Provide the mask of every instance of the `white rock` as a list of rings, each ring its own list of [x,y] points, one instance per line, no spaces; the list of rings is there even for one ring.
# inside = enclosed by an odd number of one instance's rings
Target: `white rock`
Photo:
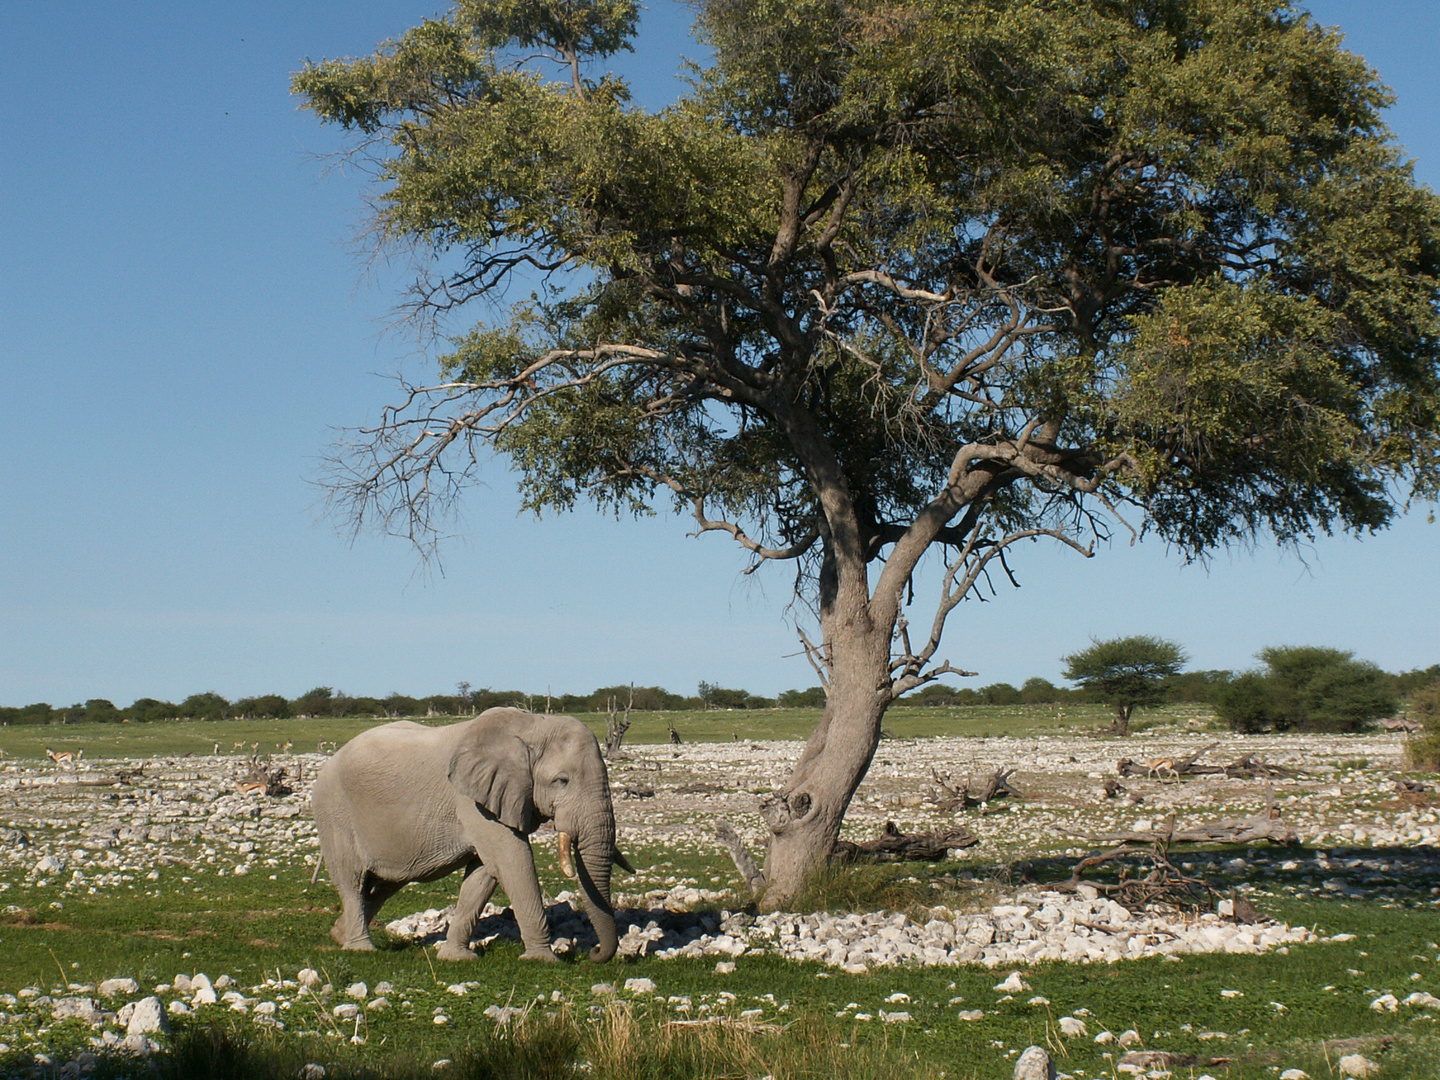
[[[315,1063],[307,1063],[301,1070],[299,1074],[300,1080],[324,1080],[326,1074],[326,1070],[322,1065]]]
[[[983,1019],[985,1014],[982,1010],[976,1009],[971,1010],[963,1010],[957,1013],[957,1019],[964,1021],[977,1021]]]
[[[1283,1071],[1279,1075],[1279,1080],[1310,1080],[1309,1074],[1303,1070],[1296,1068],[1292,1068]]]
[[[654,993],[656,988],[654,982],[648,978],[633,978],[625,980],[624,989],[628,992],[639,994],[647,994]]]
[[[355,982],[346,988],[346,994],[353,999],[360,1000],[364,1000],[369,994],[369,989],[366,983],[362,982]]]
[[[99,984],[98,990],[103,996],[111,997],[123,994],[138,994],[139,986],[136,980],[132,978],[118,978],[106,979]]]
[[[318,972],[310,968],[304,968],[297,974],[297,980],[301,986],[307,987],[312,989],[321,985],[321,978]],[[314,1067],[321,1068],[319,1065]]]
[[[910,1013],[906,1011],[887,1012],[883,1010],[879,1010],[878,1015],[882,1022],[889,1023],[894,1023],[911,1022],[912,1018]]]
[[[994,987],[995,991],[1014,994],[1020,993],[1031,989],[1019,971],[1014,971],[1003,981]]]
[[[1371,1010],[1377,1012],[1393,1012],[1397,1011],[1399,1003],[1393,994],[1387,993],[1373,1000],[1370,1005]]]
[[[716,963],[714,971],[718,974],[732,974],[736,969],[736,964],[732,961],[720,961]]]
[[[1083,1037],[1088,1033],[1084,1022],[1072,1016],[1067,1016],[1059,1018],[1058,1025],[1063,1035],[1067,1037]]]
[[[1042,1047],[1032,1045],[1026,1048],[1020,1055],[1016,1062],[1012,1080],[1056,1080],[1056,1070],[1048,1052]]]
[[[1341,1057],[1338,1066],[1341,1075],[1355,1078],[1362,1080],[1377,1075],[1381,1067],[1376,1063],[1359,1054],[1353,1054]]]
[[[173,1015],[185,1015],[191,1012],[190,1006],[183,1001],[179,1000],[174,1000],[169,1003],[168,1008],[169,1013]]]
[[[127,1024],[127,1036],[146,1035],[155,1032],[169,1032],[165,1009],[159,998],[152,995],[135,1002]]]
[[[352,1002],[348,1002],[336,1006],[333,1010],[333,1014],[337,1019],[348,1020],[354,1019],[360,1014],[360,1009],[358,1005]]]

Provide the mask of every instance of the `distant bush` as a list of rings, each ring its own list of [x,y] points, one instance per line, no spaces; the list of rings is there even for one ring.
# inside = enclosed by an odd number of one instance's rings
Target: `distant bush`
[[[896,706],[919,706],[946,707],[962,704],[962,696],[975,697],[973,690],[962,690],[940,683],[933,683],[905,695],[896,702]]]
[[[1023,702],[1021,691],[1009,683],[1003,682],[997,682],[980,688],[979,693],[984,704],[998,706],[1017,705]]]
[[[1406,741],[1407,764],[1413,769],[1433,773],[1440,772],[1440,678],[1412,694],[1409,710],[1410,716],[1425,725],[1425,730],[1420,734]]]
[[[1019,692],[1021,700],[1024,704],[1052,704],[1064,701],[1069,697],[1069,692],[1056,686],[1048,680],[1040,677],[1032,677],[1023,683]]]
[[[1213,702],[1218,718],[1237,733],[1252,734],[1274,730],[1283,722],[1270,682],[1264,674],[1254,671],[1243,673],[1215,690]]]
[[[1417,692],[1440,682],[1440,663],[1424,669],[1416,669],[1395,675],[1396,692],[1402,697],[1410,698]]]
[[[781,708],[823,708],[827,702],[826,694],[823,687],[815,686],[804,690],[794,689],[784,691],[777,697],[777,705]]]
[[[1410,700],[1409,712],[1412,717],[1432,729],[1440,729],[1440,675],[1434,681],[1414,693]]]
[[[1392,678],[1370,662],[1355,660],[1352,653],[1326,647],[1268,647],[1258,654],[1265,665],[1264,671],[1245,673],[1216,690],[1215,703],[1218,716],[1235,731],[1248,732],[1296,730],[1314,732],[1355,732],[1376,719],[1393,714],[1398,706]]]
[[[1214,703],[1217,695],[1235,676],[1229,670],[1183,671],[1166,680],[1164,687],[1165,700],[1169,703]]]

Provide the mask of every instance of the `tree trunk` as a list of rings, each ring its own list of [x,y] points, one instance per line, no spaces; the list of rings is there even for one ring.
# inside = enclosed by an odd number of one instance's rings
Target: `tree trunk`
[[[826,637],[830,658],[830,683],[825,711],[785,787],[762,805],[761,811],[772,831],[764,869],[766,888],[761,907],[766,910],[783,909],[799,895],[813,870],[829,859],[851,799],[867,771],[879,742],[881,721],[890,702],[888,677],[889,629],[870,624],[867,609],[853,610],[853,618],[841,620]]]
[[[1125,705],[1117,705],[1116,718],[1112,726],[1111,733],[1120,736],[1129,736],[1129,720],[1133,706]]]

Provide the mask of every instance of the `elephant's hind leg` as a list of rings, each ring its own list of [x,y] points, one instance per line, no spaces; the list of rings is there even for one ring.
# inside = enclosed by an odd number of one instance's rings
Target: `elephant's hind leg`
[[[440,959],[458,961],[474,959],[476,955],[469,947],[470,938],[481,912],[496,887],[496,877],[490,869],[477,861],[468,865],[445,941],[438,946],[437,955]]]
[[[363,909],[362,913],[367,934],[370,926],[378,914],[381,907],[386,901],[403,887],[404,882],[395,882],[379,878],[367,872],[362,891]]]
[[[342,913],[331,928],[331,935],[342,948],[356,950],[373,950],[374,946],[368,935],[368,919],[365,914],[365,903],[363,897],[366,875],[362,872],[331,876],[342,902]]]

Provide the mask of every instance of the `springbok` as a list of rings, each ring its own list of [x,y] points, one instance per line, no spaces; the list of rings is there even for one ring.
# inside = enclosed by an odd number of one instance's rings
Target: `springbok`
[[[247,781],[237,782],[236,789],[237,793],[244,795],[260,793],[264,792],[266,788],[266,784],[261,781]]]
[[[1179,775],[1175,768],[1175,758],[1161,758],[1147,764],[1147,777],[1153,779],[1157,778],[1163,780],[1167,772],[1172,779],[1179,780]]]
[[[72,752],[62,752],[58,754],[48,747],[45,752],[48,757],[58,766],[63,767],[73,767],[77,756]]]

